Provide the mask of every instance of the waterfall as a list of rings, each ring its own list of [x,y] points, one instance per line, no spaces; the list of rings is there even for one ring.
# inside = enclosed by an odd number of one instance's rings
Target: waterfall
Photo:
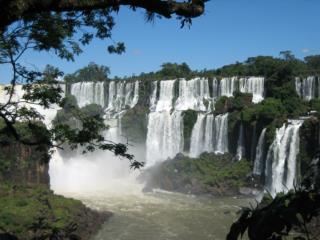
[[[214,125],[214,129],[215,133],[214,134],[214,149],[216,153],[224,153],[228,152],[228,113],[220,115],[219,115],[215,117]]]
[[[133,96],[131,103],[128,105],[132,108],[138,103],[139,97],[139,81],[136,81],[134,85],[134,89]]]
[[[214,118],[213,114],[211,114],[206,116],[205,134],[204,137],[204,147],[203,151],[206,152],[212,152],[214,148],[213,136],[214,132]]]
[[[262,174],[263,168],[264,154],[264,150],[265,138],[266,128],[264,128],[261,133],[260,135],[256,149],[256,154],[254,162],[253,173],[255,175],[259,176]]]
[[[104,107],[104,82],[79,82],[71,85],[71,94],[74,95],[77,100],[79,108],[80,107],[82,107],[86,105],[94,103]]]
[[[167,80],[163,81],[160,81],[160,88],[159,99],[157,102],[156,106],[156,110],[157,112],[164,111],[170,111],[172,108],[174,96],[174,84],[176,80]]]
[[[108,94],[108,106],[106,110],[108,112],[112,112],[117,114],[123,110],[130,108],[132,108],[137,104],[139,97],[139,81],[134,82],[116,81],[110,81],[109,85]]]
[[[217,78],[213,78],[212,83],[212,97],[213,99],[217,99],[219,96],[219,83]]]
[[[243,156],[245,153],[245,147],[244,140],[245,142],[243,131],[243,124],[241,121],[239,131],[239,135],[237,145],[237,151],[236,156],[238,160],[241,160]]]
[[[150,109],[151,111],[155,111],[156,107],[157,99],[158,85],[158,81],[154,81],[153,84],[153,88],[150,99]]]
[[[211,114],[207,115],[199,113],[197,119],[197,120],[193,128],[191,136],[190,150],[189,153],[190,157],[198,157],[201,153],[206,152],[214,152],[218,154],[222,154],[228,152],[228,114],[219,115],[215,117]]]
[[[320,91],[319,84],[319,78],[314,76],[309,76],[305,78],[301,78],[297,77],[295,79],[295,87],[298,94],[301,97],[305,100],[309,101],[310,100],[320,96],[319,92]],[[318,91],[316,89],[318,88]]]
[[[191,156],[189,157],[197,157],[203,152],[203,148],[205,143],[204,138],[204,133],[205,135],[204,129],[208,127],[204,126],[205,120],[205,115],[203,114],[198,114],[197,120],[193,128],[191,136],[190,151],[189,155]]]
[[[204,101],[206,100],[210,101],[208,79],[196,78],[195,79],[187,80],[183,79],[179,80],[179,95],[176,101],[175,105],[175,109],[177,110],[184,111],[182,110],[192,109],[198,111],[207,111],[208,107],[205,106]]]
[[[270,193],[274,196],[279,192],[286,192],[294,187],[294,185],[296,178],[296,157],[299,151],[299,129],[304,121],[301,120],[289,120],[288,125],[284,124],[281,128],[277,129],[275,138],[273,142],[269,148],[267,156],[267,164],[265,172],[266,178],[266,187]]]
[[[263,100],[264,98],[264,78],[262,77],[249,77],[247,78],[240,78],[239,81],[239,88],[240,92],[247,93],[252,93],[253,96],[252,101],[253,103],[257,103]]]
[[[242,78],[234,77],[225,77],[220,80],[220,83],[218,83],[217,79],[213,79],[213,96],[215,99],[215,93],[219,96],[224,96],[231,97],[235,91],[239,91],[243,93],[252,93],[253,96],[252,101],[253,103],[257,103],[263,100],[264,98],[264,78],[262,77],[240,77]],[[218,91],[215,89],[219,89]]]
[[[168,158],[173,158],[177,153],[182,152],[183,148],[183,127],[182,116],[180,111],[174,111],[171,115],[169,111],[163,111],[161,112],[152,112],[149,114],[147,135],[146,144],[146,165],[151,166],[155,164]]]
[[[235,77],[231,77],[229,78],[222,78],[220,82],[220,96],[225,96],[229,97],[233,96],[233,94],[237,89],[238,91],[237,82],[237,78]]]

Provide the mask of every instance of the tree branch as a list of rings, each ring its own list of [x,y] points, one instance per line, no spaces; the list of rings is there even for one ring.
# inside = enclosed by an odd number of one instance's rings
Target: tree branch
[[[122,6],[130,6],[134,8],[141,8],[146,10],[146,11],[155,13],[167,18],[170,18],[175,15],[187,18],[194,18],[203,14],[205,6],[204,5],[205,0],[194,0],[186,2],[182,2],[167,0],[93,0],[89,1],[79,0],[45,0],[47,1],[39,0],[0,0],[0,3],[2,10],[0,17],[0,31],[5,29],[8,26],[14,22],[22,19],[29,18],[36,13],[41,13],[53,11],[55,12],[86,11],[110,8],[115,10]]]

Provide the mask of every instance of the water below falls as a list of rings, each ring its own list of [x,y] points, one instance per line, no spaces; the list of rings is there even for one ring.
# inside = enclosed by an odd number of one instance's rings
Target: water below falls
[[[105,223],[102,228],[92,240],[188,240],[192,239],[197,240],[207,240],[212,239],[217,240],[221,240],[225,239],[231,224],[236,220],[237,216],[236,212],[240,210],[239,206],[249,206],[249,199],[222,198],[210,199],[163,192],[148,194],[137,193],[133,195],[113,196],[104,195],[100,193],[93,196],[69,195],[81,200],[90,207],[101,211],[106,210],[114,213],[110,220]]]

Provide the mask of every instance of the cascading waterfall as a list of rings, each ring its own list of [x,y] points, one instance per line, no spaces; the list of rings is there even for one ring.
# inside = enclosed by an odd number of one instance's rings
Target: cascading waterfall
[[[253,173],[254,175],[261,176],[263,170],[264,152],[265,136],[266,132],[266,128],[264,128],[261,133],[260,135],[256,149],[256,154],[254,162]]]
[[[203,151],[204,143],[205,145],[204,138],[204,134],[205,134],[204,130],[206,126],[204,128],[205,120],[205,115],[203,114],[198,114],[197,120],[193,128],[191,136],[190,151],[189,155],[191,156],[189,157],[198,157]]]
[[[70,93],[75,96],[77,100],[79,108],[92,103],[98,104],[104,107],[104,98],[105,100],[104,91],[104,82],[79,82],[71,85]]]
[[[108,96],[108,104],[106,110],[106,112],[112,115],[119,115],[121,111],[125,110],[129,108],[133,108],[137,103],[139,98],[139,81],[133,82],[117,81],[112,81],[109,83]]]
[[[182,152],[183,148],[183,138],[182,117],[180,111],[175,111],[171,115],[169,111],[165,111],[161,112],[153,112],[149,114],[149,119],[147,136],[146,143],[146,161],[147,159],[146,165],[151,166],[155,164],[168,158],[173,158],[177,153]]]
[[[281,128],[277,129],[275,138],[273,142],[269,148],[267,156],[265,173],[266,179],[266,187],[270,193],[274,196],[279,192],[286,192],[294,187],[294,185],[296,178],[296,157],[299,152],[299,129],[304,122],[301,120],[289,120],[288,125],[284,124]]]
[[[118,81],[111,81],[107,84],[108,88],[108,96],[106,100],[104,87],[105,83],[103,82],[82,82],[71,84],[70,93],[76,97],[79,107],[94,103],[106,108],[107,112],[119,112],[128,108],[132,108],[137,104],[139,97],[139,81],[132,82]],[[104,103],[107,102],[107,105]]]
[[[176,101],[175,105],[175,109],[181,111],[187,110],[190,109],[198,111],[206,111],[209,109],[210,105],[209,103],[207,107],[204,102],[205,101],[209,102],[211,101],[209,93],[209,88],[208,79],[204,79],[196,78],[195,79],[187,80],[183,79],[179,80],[179,95]]]
[[[263,100],[264,98],[264,78],[262,77],[249,77],[247,78],[240,78],[239,81],[239,88],[240,92],[247,93],[252,93],[253,96],[252,101],[253,103],[257,103]]]
[[[212,83],[212,97],[213,99],[217,99],[218,98],[220,94],[219,93],[219,82],[217,78],[213,78]]]
[[[228,152],[228,114],[219,115],[215,117],[212,114],[206,115],[200,113],[194,126],[192,132],[191,138],[190,149],[189,153],[190,157],[197,157],[203,152],[213,152],[221,154]]]
[[[228,78],[222,78],[220,82],[220,96],[225,96],[229,97],[233,96],[233,94],[237,89],[238,91],[238,86],[237,77],[232,77]]]
[[[245,153],[245,146],[244,141],[245,141],[244,137],[243,128],[243,124],[241,121],[239,131],[239,135],[237,145],[237,149],[236,158],[239,160],[241,160]]]
[[[156,81],[152,82],[154,90],[150,94],[150,113],[148,117],[148,121],[145,157],[147,162],[146,166],[151,166],[168,158],[173,158],[178,153],[183,151],[183,111],[191,109],[198,112],[198,117],[192,131],[189,153],[190,157],[197,157],[203,152],[214,152],[218,154],[228,152],[228,114],[213,116],[210,104],[219,97],[224,95],[231,96],[234,91],[249,92],[253,94],[253,102],[260,102],[264,96],[264,79],[260,77],[249,77],[245,78],[231,77],[219,80],[215,78],[213,80],[209,79],[197,78],[189,80],[184,79]],[[284,185],[288,188],[292,187],[295,180],[295,171],[296,165],[295,160],[299,147],[298,131],[302,122],[290,121],[288,125],[278,129],[275,140],[270,147],[267,154],[263,153],[266,129],[261,132],[256,148],[253,174],[262,175],[264,170],[267,178],[267,188],[274,193],[285,189]],[[121,127],[118,120],[122,115],[123,111],[136,105],[139,99],[139,81],[112,81],[108,82],[84,82],[72,84],[70,88],[71,94],[75,95],[80,107],[93,103],[101,105],[111,117],[110,121],[115,121],[107,135],[117,131],[117,137],[112,136],[115,142],[121,142]],[[296,80],[297,91],[307,100],[318,96],[318,78],[310,77],[303,80]],[[240,159],[244,153],[244,131],[241,123],[239,131],[237,154]],[[265,156],[267,167],[263,169]],[[103,153],[98,153],[99,157],[104,157]],[[209,92],[209,86],[213,87]],[[45,117],[49,119],[54,117]]]
[[[157,95],[157,88],[154,84],[154,89],[150,99],[151,104],[155,104],[153,106],[154,112],[149,113],[148,120],[148,124],[146,144],[146,166],[152,166],[158,162],[166,160],[167,158],[171,158],[183,150],[183,132],[182,111],[173,111],[171,114],[171,110],[173,106],[174,92],[174,88],[175,80],[168,80],[164,81],[160,81],[159,98],[156,103],[154,103]]]
[[[228,152],[228,113],[220,115],[219,115],[215,117],[214,126],[215,133],[214,136],[214,151],[217,153],[223,153],[221,154]]]
[[[295,84],[296,90],[299,96],[308,101],[315,98],[320,96],[320,88],[319,86],[320,82],[319,77],[313,76],[309,76],[305,78],[301,78],[297,77],[295,79]]]
[[[157,98],[158,86],[158,81],[154,81],[153,84],[153,90],[151,94],[150,101],[150,109],[151,111],[155,111],[157,102]]]
[[[174,88],[174,84],[176,80],[168,80],[164,81],[160,81],[160,89],[159,98],[157,102],[155,111],[159,112],[162,111],[169,111],[171,110],[173,106]]]
[[[239,91],[243,93],[252,93],[253,96],[252,101],[253,103],[257,103],[263,100],[264,98],[264,78],[262,77],[240,77],[242,78],[234,77],[227,77],[221,79],[219,84],[218,84],[216,79],[213,79],[213,90],[214,98],[216,93],[218,93],[218,96],[224,96],[231,97],[235,91]],[[219,88],[219,91],[215,90]]]
[[[212,114],[210,114],[206,116],[206,123],[205,130],[203,150],[205,152],[212,152],[214,148],[213,136],[214,132],[214,115]]]

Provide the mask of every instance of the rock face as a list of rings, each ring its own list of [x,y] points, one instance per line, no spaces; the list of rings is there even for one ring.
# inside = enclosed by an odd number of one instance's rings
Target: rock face
[[[29,146],[18,143],[15,142],[5,146],[1,146],[0,157],[0,162],[1,166],[0,173],[0,181],[7,181],[18,184],[20,183],[33,184],[44,184],[49,186],[48,162],[49,160],[48,151],[48,147],[43,146],[41,147]]]

